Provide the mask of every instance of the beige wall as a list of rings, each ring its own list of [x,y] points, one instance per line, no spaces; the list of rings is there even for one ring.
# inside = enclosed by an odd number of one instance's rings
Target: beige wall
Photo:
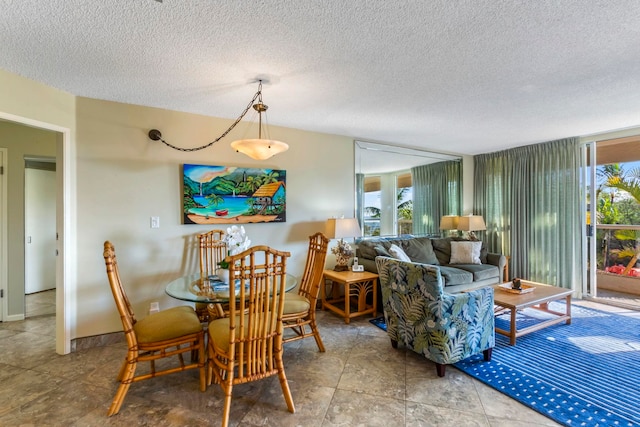
[[[324,222],[329,216],[354,213],[353,144],[351,138],[274,127],[270,129],[272,137],[288,142],[290,150],[265,161],[255,161],[231,149],[229,143],[241,134],[236,131],[206,150],[191,153],[175,151],[147,137],[148,129],[159,128],[165,139],[175,145],[187,147],[202,145],[214,139],[229,125],[230,121],[166,110],[81,98],[77,98],[78,252],[78,336],[87,336],[121,329],[106,279],[101,248],[107,238],[115,245],[122,276],[136,313],[146,314],[150,302],[159,300],[161,309],[182,303],[164,295],[165,284],[180,275],[197,272],[195,234],[215,227],[198,225],[182,225],[180,164],[187,163],[282,169],[287,171],[287,222],[276,224],[249,224],[245,227],[253,244],[264,244],[291,252],[287,270],[299,277],[303,269],[309,235],[324,230]],[[150,216],[160,216],[160,229],[150,229]]]
[[[75,120],[75,96],[32,80],[27,79],[0,69],[0,85],[2,96],[0,96],[0,112],[19,117],[26,118],[31,121],[38,121],[55,125],[69,129],[73,132]]]
[[[70,189],[77,202],[74,238],[77,247],[67,264],[73,267],[72,280],[77,282],[74,294],[67,299],[78,306],[70,316],[71,339],[121,330],[106,278],[101,245],[108,238],[116,245],[122,276],[135,309],[141,317],[145,315],[150,301],[160,301],[161,309],[181,303],[164,295],[164,284],[182,274],[196,271],[197,265],[194,255],[193,236],[209,227],[181,224],[180,199],[180,164],[185,163],[220,164],[248,167],[270,167],[287,170],[287,222],[283,224],[248,224],[246,229],[253,242],[266,244],[292,252],[288,270],[298,276],[301,272],[306,254],[307,236],[321,229],[329,216],[354,213],[353,144],[351,138],[273,127],[270,136],[289,142],[290,150],[264,162],[255,161],[230,149],[229,144],[239,133],[232,134],[209,149],[192,153],[174,151],[147,138],[148,129],[158,127],[163,133],[164,137],[177,145],[188,146],[200,145],[215,138],[231,122],[202,116],[76,97],[46,86],[0,70],[0,117],[9,120],[14,117],[22,122],[50,124],[53,128],[68,129],[74,163],[73,180],[78,185]],[[150,229],[149,216],[160,216],[161,229]],[[9,293],[22,295],[22,290],[9,289]]]
[[[9,93],[16,102],[0,102],[0,111],[6,119],[17,118],[71,128],[74,150],[69,150],[75,161],[77,214],[76,233],[77,256],[68,263],[75,268],[76,291],[70,300],[77,301],[77,312],[72,313],[71,339],[115,331],[121,328],[106,279],[101,244],[108,238],[116,245],[124,279],[136,311],[144,317],[150,301],[159,301],[162,308],[180,304],[164,294],[164,284],[179,275],[196,271],[197,265],[194,255],[193,235],[209,227],[181,224],[180,197],[180,164],[185,163],[220,164],[248,167],[270,167],[287,170],[287,222],[283,224],[250,224],[245,227],[254,244],[265,244],[292,252],[288,270],[298,276],[303,268],[308,235],[324,228],[324,221],[330,216],[353,213],[353,144],[351,138],[278,128],[271,128],[272,136],[287,141],[291,146],[290,150],[265,162],[255,161],[230,149],[229,143],[240,134],[232,134],[209,149],[192,153],[174,151],[147,138],[147,130],[157,126],[168,140],[178,145],[191,146],[210,141],[229,125],[229,121],[165,110],[72,97],[37,83],[0,71],[0,91],[11,86]],[[13,285],[9,287],[10,309],[14,313],[23,309],[23,266],[11,274]],[[161,229],[149,228],[149,216],[160,216]],[[13,134],[39,132],[25,126],[13,126]],[[24,205],[12,192],[9,205]],[[24,247],[11,242],[11,252],[23,252]],[[16,151],[11,149],[10,156],[13,164]],[[18,209],[13,217],[22,215]],[[68,112],[76,115],[69,119]],[[16,85],[24,90],[14,90]]]
[[[63,179],[68,191],[58,193],[57,212],[61,213],[64,205],[67,215],[56,215],[57,227],[60,233],[58,247],[65,249],[58,258],[58,265],[63,266],[64,255],[72,258],[66,264],[69,268],[57,268],[57,284],[63,283],[71,289],[75,289],[75,241],[74,226],[75,210],[73,204],[75,170],[70,162],[75,144],[75,96],[5,71],[0,69],[0,120],[7,120],[59,132],[56,136],[56,157],[62,160],[62,154],[66,153],[66,162],[58,161],[57,169],[58,188],[62,188]],[[1,242],[7,246],[1,246],[0,285],[5,289],[5,297],[0,303],[3,307],[3,315],[5,319],[18,320],[23,312],[24,281],[8,281],[9,270],[19,269],[17,274],[21,275],[25,265],[9,265],[8,258],[9,252],[13,252],[12,258],[16,259],[15,251],[20,251],[20,247],[10,246],[5,238]],[[60,353],[69,352],[69,339],[73,335],[75,326],[75,309],[71,309],[71,316],[59,314],[56,317],[56,350]],[[75,292],[67,294],[58,292],[57,297],[59,306],[65,305],[73,308]],[[7,204],[4,208],[8,210],[8,206],[17,201],[7,199]],[[7,231],[10,225],[7,219],[2,225]]]
[[[71,174],[71,214],[74,220],[72,233],[74,248],[66,265],[71,267],[68,277],[74,295],[68,295],[70,339],[121,330],[121,326],[107,282],[102,255],[102,244],[107,238],[115,244],[124,282],[135,310],[143,318],[151,301],[159,301],[162,309],[181,303],[165,296],[164,285],[179,275],[197,271],[193,235],[210,227],[181,224],[180,195],[180,165],[184,163],[219,164],[246,167],[268,167],[287,170],[287,222],[282,224],[250,224],[245,227],[253,243],[269,245],[293,253],[287,270],[299,276],[303,268],[308,236],[323,227],[327,217],[354,214],[354,154],[352,138],[275,127],[271,128],[271,137],[289,142],[290,150],[261,163],[231,150],[230,141],[242,135],[237,131],[205,150],[191,153],[179,152],[148,139],[147,133],[150,128],[160,128],[165,139],[179,146],[196,146],[211,141],[229,125],[231,121],[184,113],[77,97],[0,70],[0,118],[10,119],[14,116],[27,120],[47,123],[68,133],[67,160],[76,169],[65,171]],[[470,196],[468,176],[465,172],[464,198],[466,207]],[[150,229],[150,216],[160,216],[160,229]],[[58,159],[61,152],[58,134]]]

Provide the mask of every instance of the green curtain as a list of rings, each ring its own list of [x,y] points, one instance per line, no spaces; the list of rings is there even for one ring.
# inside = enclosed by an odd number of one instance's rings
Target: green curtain
[[[413,233],[418,235],[425,234],[440,234],[439,226],[440,218],[444,215],[459,215],[461,203],[461,161],[446,161],[411,168],[413,192]]]
[[[489,251],[502,253],[510,256],[510,275],[530,280],[572,289],[580,289],[582,277],[581,265],[581,235],[583,228],[581,221],[581,186],[580,173],[583,163],[578,138],[568,138],[562,140],[516,148],[499,152],[474,156],[474,212],[484,217],[487,227],[486,232],[478,234],[485,240]]]

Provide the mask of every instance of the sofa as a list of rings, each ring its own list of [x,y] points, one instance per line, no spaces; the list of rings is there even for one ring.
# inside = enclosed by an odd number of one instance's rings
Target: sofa
[[[483,242],[454,237],[440,238],[408,235],[397,237],[380,237],[363,239],[357,242],[356,253],[359,264],[363,265],[366,271],[378,273],[378,269],[375,262],[376,256],[383,256],[401,259],[391,250],[394,245],[403,251],[407,257],[403,260],[438,266],[443,280],[444,290],[449,293],[457,293],[503,282],[503,273],[507,261],[504,255],[488,252]],[[471,247],[475,253],[464,252]]]
[[[394,349],[401,345],[436,363],[436,375],[444,377],[446,365],[455,363],[482,351],[485,361],[491,360],[492,350],[495,344],[494,303],[494,288],[489,286],[467,292],[452,294],[445,292],[444,280],[439,266],[403,261],[388,257],[378,256],[376,261],[382,293],[383,309],[388,335]]]

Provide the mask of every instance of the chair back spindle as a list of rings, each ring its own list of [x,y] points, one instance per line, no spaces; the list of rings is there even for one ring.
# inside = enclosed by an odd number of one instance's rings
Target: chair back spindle
[[[204,233],[198,235],[199,244],[200,268],[201,277],[204,277],[215,274],[215,271],[219,268],[218,263],[224,260],[227,255],[227,245],[224,239],[225,233],[223,230],[215,229],[208,232]]]
[[[129,348],[137,346],[137,339],[133,332],[133,328],[137,321],[129,300],[124,290],[121,280],[114,246],[109,242],[105,242],[104,247],[104,256],[107,275],[116,306],[120,316],[126,340]]]
[[[291,254],[263,246],[255,246],[225,259],[230,265],[230,296],[228,317],[211,321],[208,330],[209,335],[208,354],[208,381],[210,385],[214,377],[225,393],[222,427],[228,426],[233,386],[262,379],[274,375],[278,376],[289,412],[294,412],[295,408],[284,370],[282,341],[283,331],[283,324],[282,320],[286,285],[286,260]]]
[[[323,274],[326,258],[329,239],[319,232],[309,237],[309,245],[305,267],[300,285],[297,294],[285,296],[285,307],[283,316],[284,328],[294,334],[288,333],[283,339],[284,343],[313,336],[320,351],[324,353],[325,349],[318,330],[316,320],[316,309],[319,291],[323,283]]]

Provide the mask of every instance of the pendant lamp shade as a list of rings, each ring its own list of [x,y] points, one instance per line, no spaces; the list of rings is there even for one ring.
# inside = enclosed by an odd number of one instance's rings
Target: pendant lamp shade
[[[231,142],[231,147],[235,150],[257,160],[265,160],[275,155],[288,150],[289,146],[285,143],[280,141],[268,139],[244,139]]]

